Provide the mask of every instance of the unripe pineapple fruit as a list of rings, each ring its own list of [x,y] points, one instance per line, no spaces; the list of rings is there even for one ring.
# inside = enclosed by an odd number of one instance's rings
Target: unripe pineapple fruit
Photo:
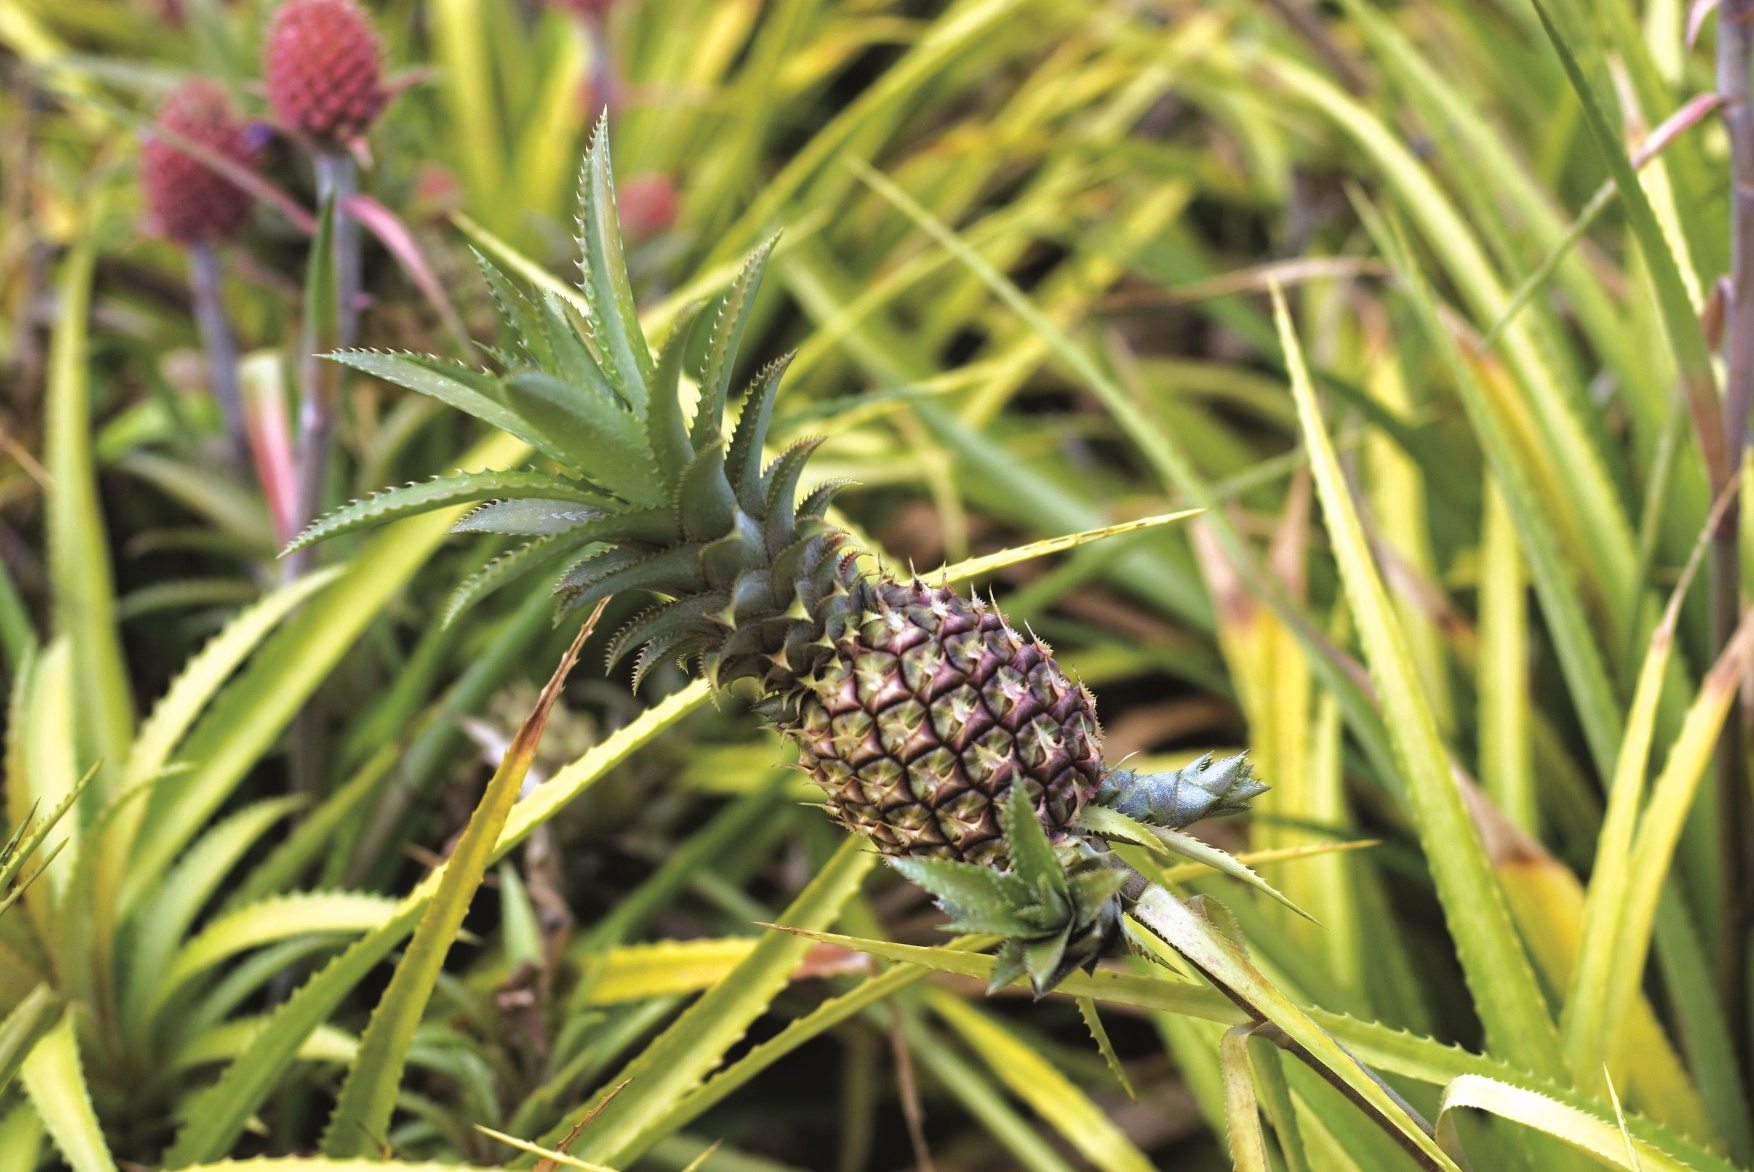
[[[992,608],[963,598],[946,587],[880,580],[862,585],[858,609],[864,617],[835,642],[835,657],[784,700],[778,724],[801,746],[803,765],[828,796],[828,809],[851,828],[869,835],[886,854],[951,857],[974,862],[1002,862],[1007,853],[997,807],[1015,784],[1021,784],[1045,829],[1062,834],[1100,782],[1099,732],[1091,696],[1059,669],[1045,645],[1024,639]]]
[[[153,137],[143,147],[141,181],[148,212],[156,231],[184,246],[222,238],[235,232],[247,222],[252,208],[251,196],[231,181],[162,139]],[[237,114],[225,87],[206,79],[192,79],[175,89],[159,109],[159,122],[167,130],[246,166],[254,161],[245,126]]]
[[[540,469],[457,474],[360,500],[313,524],[290,548],[421,511],[476,502],[454,529],[529,538],[461,584],[446,617],[525,573],[554,579],[560,616],[614,594],[645,591],[661,598],[611,640],[611,661],[638,649],[635,681],[662,659],[694,664],[714,690],[740,689],[799,750],[802,767],[825,792],[827,809],[938,896],[957,921],[1006,938],[996,977],[1026,971],[1039,992],[1113,948],[1120,937],[1120,871],[1078,830],[1078,811],[1104,787],[1163,825],[1183,826],[1214,810],[1234,810],[1260,789],[1239,759],[1191,777],[1104,772],[1094,702],[1040,643],[1013,630],[996,609],[937,585],[866,572],[827,513],[837,483],[800,493],[800,477],[820,440],[800,441],[765,463],[764,445],[786,359],[757,372],[730,435],[724,419],[734,360],[771,246],[759,248],[732,282],[707,333],[695,415],[687,419],[678,392],[701,309],[684,310],[655,359],[646,344],[625,270],[605,133],[600,126],[585,165],[579,227],[583,297],[576,307],[551,291],[531,299],[484,260],[482,270],[517,343],[495,354],[500,376],[438,359],[358,351],[333,356],[363,372],[439,398],[523,439],[537,455]]]
[[[267,96],[278,120],[326,148],[341,146],[364,132],[382,111],[389,97],[382,80],[382,49],[367,15],[351,0],[290,0],[275,12],[266,43],[264,61]]]

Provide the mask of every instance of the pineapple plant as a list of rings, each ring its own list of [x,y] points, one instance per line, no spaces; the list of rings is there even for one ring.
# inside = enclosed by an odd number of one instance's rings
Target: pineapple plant
[[[660,598],[613,636],[610,662],[636,653],[635,684],[658,661],[694,662],[715,693],[742,693],[799,750],[801,766],[826,795],[826,810],[940,899],[957,927],[1002,937],[996,985],[1026,972],[1039,993],[1119,946],[1124,869],[1077,827],[1080,807],[1097,800],[1158,826],[1178,828],[1214,813],[1236,812],[1263,789],[1242,760],[1147,776],[1105,766],[1093,696],[1057,664],[1048,645],[1015,630],[995,606],[917,578],[905,582],[861,566],[850,538],[828,516],[839,482],[801,490],[802,475],[820,439],[803,439],[767,461],[764,447],[786,358],[756,373],[734,426],[726,420],[732,368],[772,243],[757,249],[733,280],[710,325],[693,418],[680,397],[685,359],[705,306],[684,310],[654,359],[639,324],[622,252],[605,126],[600,123],[582,170],[579,226],[583,314],[551,291],[528,296],[483,257],[480,267],[516,342],[515,352],[491,351],[502,374],[414,354],[350,351],[331,356],[363,372],[438,398],[520,438],[537,454],[539,467],[451,475],[358,500],[315,522],[289,546],[289,553],[352,530],[433,509],[473,503],[453,530],[529,538],[464,582],[450,600],[445,619],[516,578],[541,572],[555,577],[556,620],[618,592],[644,591]]]

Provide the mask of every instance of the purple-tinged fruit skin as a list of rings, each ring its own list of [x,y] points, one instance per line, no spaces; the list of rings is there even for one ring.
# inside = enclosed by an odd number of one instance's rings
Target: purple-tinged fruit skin
[[[869,610],[836,644],[836,658],[801,689],[796,725],[781,728],[800,745],[804,767],[828,795],[828,809],[847,826],[872,838],[887,855],[949,858],[1002,865],[1007,853],[996,811],[1014,784],[1022,784],[1049,835],[1066,832],[1101,780],[1100,731],[1091,694],[1062,673],[1045,645],[1022,638],[995,610],[944,587],[884,580],[869,584]]]

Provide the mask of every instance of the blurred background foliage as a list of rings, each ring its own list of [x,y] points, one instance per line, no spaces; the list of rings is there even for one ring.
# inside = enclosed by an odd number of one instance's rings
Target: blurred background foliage
[[[775,231],[783,233],[743,351],[749,369],[793,349],[775,440],[826,433],[817,472],[856,480],[839,503],[889,564],[919,568],[1188,506],[1204,517],[1013,565],[980,580],[1097,693],[1110,755],[1169,765],[1245,746],[1273,791],[1207,837],[1238,853],[1367,843],[1259,864],[1320,926],[1209,873],[1183,885],[1221,898],[1259,969],[1296,1003],[1383,1027],[1347,1035],[1429,1119],[1458,1075],[1519,1079],[1612,1124],[1604,1065],[1637,1133],[1705,1166],[1748,1162],[1746,908],[1719,829],[1740,824],[1708,758],[1748,650],[1714,632],[1704,581],[1681,594],[1672,657],[1653,633],[1712,507],[1713,471],[1680,389],[1714,338],[1730,256],[1729,137],[1708,108],[1716,19],[1677,0],[1551,0],[1552,22],[1582,65],[1575,87],[1528,0],[631,0],[579,9],[513,0],[371,0],[397,92],[361,157],[361,188],[385,213],[366,241],[360,345],[474,358],[498,327],[471,248],[531,281],[573,280],[573,183],[597,105],[608,103],[631,273],[652,334]],[[0,926],[0,1077],[1,1167],[149,1168],[312,1149],[385,977],[367,956],[321,1005],[294,994],[350,941],[398,944],[410,891],[448,851],[565,645],[540,583],[518,582],[441,625],[449,592],[509,546],[422,519],[332,545],[301,579],[278,560],[285,465],[232,457],[194,317],[184,255],[145,223],[137,166],[156,107],[186,77],[218,78],[261,129],[260,175],[307,214],[318,204],[310,160],[265,123],[260,0],[0,0],[0,647],[13,688],[5,801],[10,825],[57,806],[97,766],[60,830],[71,844]],[[709,1170],[944,1168],[1229,1167],[1220,1039],[1227,1010],[1104,1003],[1112,1070],[1070,997],[981,999],[969,977],[885,986],[868,954],[765,933],[790,905],[806,927],[924,946],[944,943],[924,894],[880,869],[862,882],[834,861],[841,838],[747,711],[701,704],[678,670],[602,675],[599,637],[555,709],[531,774],[568,795],[506,843],[415,1037],[392,1131],[371,1144],[406,1161],[510,1163],[518,1153],[476,1126],[556,1144],[582,1103],[625,1088],[572,1151],[620,1166],[684,1168],[717,1139]],[[1559,1040],[1487,1046],[1481,988],[1434,880],[1391,696],[1377,717],[1361,663],[1383,673],[1337,571],[1331,496],[1318,496],[1267,288],[1280,282],[1426,718],[1467,778],[1478,831]],[[220,256],[252,432],[288,435],[304,391],[310,226],[268,202]],[[356,374],[331,375],[338,408],[326,503],[502,457],[505,448],[439,404]],[[1273,1168],[1420,1167],[1299,1064],[1254,1054]],[[1509,1122],[1461,1117],[1477,1167],[1565,1168],[1575,1156]],[[1598,111],[1627,150],[1681,112],[1640,174],[1643,213],[1617,198],[1570,230],[1612,173],[1593,131]],[[1615,992],[1579,1027],[1579,964]],[[728,992],[682,1036],[666,1030],[697,993]],[[1632,785],[1621,822],[1603,820],[1614,779]],[[639,603],[615,599],[606,632]]]

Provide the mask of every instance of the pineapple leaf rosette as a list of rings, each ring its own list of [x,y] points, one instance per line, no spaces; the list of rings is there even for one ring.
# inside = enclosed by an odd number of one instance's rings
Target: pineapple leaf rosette
[[[319,519],[288,549],[431,509],[477,503],[454,530],[528,538],[458,586],[445,620],[506,582],[538,573],[553,581],[558,618],[624,591],[657,597],[611,639],[610,661],[636,653],[635,681],[665,658],[696,666],[712,688],[752,695],[759,712],[796,746],[831,815],[870,842],[949,911],[953,928],[1001,937],[994,987],[1026,974],[1038,994],[1123,945],[1121,887],[1130,873],[1076,824],[1081,806],[1098,801],[1149,825],[1177,828],[1212,814],[1236,812],[1263,789],[1240,758],[1149,776],[1105,767],[1094,701],[1040,641],[1020,635],[993,606],[917,579],[904,582],[860,567],[849,536],[827,517],[838,482],[804,488],[805,467],[821,440],[803,439],[768,460],[766,438],[787,358],[755,374],[733,428],[725,423],[733,366],[772,244],[755,250],[711,316],[692,418],[679,396],[686,354],[704,315],[699,305],[683,312],[654,358],[642,331],[623,258],[606,134],[600,125],[582,168],[579,226],[583,312],[549,290],[527,294],[482,257],[481,267],[517,348],[492,352],[499,374],[432,357],[372,352],[336,353],[336,361],[442,400],[528,443],[545,469],[457,474],[377,494]]]

